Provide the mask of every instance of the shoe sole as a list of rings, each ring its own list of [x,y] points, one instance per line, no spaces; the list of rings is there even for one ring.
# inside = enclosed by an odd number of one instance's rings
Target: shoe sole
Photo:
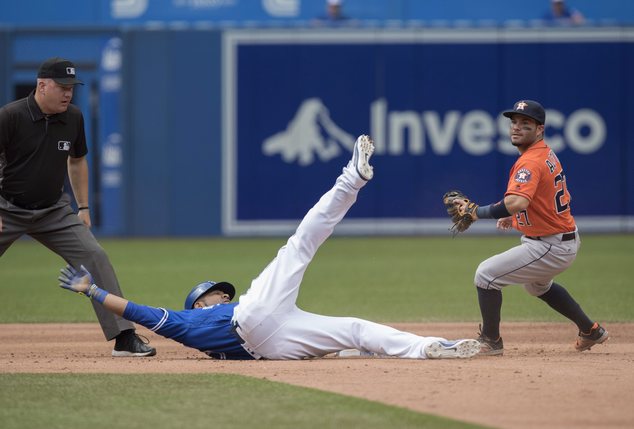
[[[450,347],[446,347],[439,341],[432,342],[425,347],[425,353],[427,358],[434,359],[469,358],[475,356],[480,351],[480,343],[476,340],[468,339],[458,341]]]
[[[363,180],[368,181],[372,179],[373,175],[373,168],[369,164],[369,160],[373,153],[373,144],[369,136],[365,135],[361,135],[355,143],[353,155],[353,163],[359,175]]]
[[[115,357],[148,357],[156,355],[156,350],[154,349],[152,350],[147,352],[141,353],[137,353],[126,351],[119,351],[113,350],[112,352],[112,356]]]
[[[609,339],[609,334],[607,330],[605,330],[603,334],[599,339],[595,340],[593,340],[591,344],[587,344],[580,347],[578,343],[575,343],[575,349],[580,352],[584,351],[589,350],[595,345],[604,343],[605,342]]]
[[[492,349],[490,350],[485,350],[487,351],[480,350],[478,353],[479,356],[502,356],[504,351],[503,349]]]

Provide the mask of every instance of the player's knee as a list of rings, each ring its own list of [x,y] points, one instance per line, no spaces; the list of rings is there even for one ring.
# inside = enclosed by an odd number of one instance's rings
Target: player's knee
[[[486,261],[485,261],[480,264],[475,272],[474,281],[475,286],[484,289],[492,289],[501,290],[502,286],[495,281],[495,276],[488,268]]]
[[[476,282],[475,285],[477,287],[486,290],[502,290],[502,285],[500,285],[494,282],[488,283],[484,282],[480,281],[482,282]]]
[[[537,283],[527,284],[523,285],[523,286],[527,293],[531,295],[532,296],[538,297],[544,294],[549,290],[552,283],[553,282],[548,282],[546,283]]]

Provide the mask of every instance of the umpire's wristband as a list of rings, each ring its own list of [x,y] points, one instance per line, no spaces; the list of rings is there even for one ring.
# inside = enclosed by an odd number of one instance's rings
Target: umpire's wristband
[[[85,294],[91,299],[103,304],[107,295],[108,295],[108,292],[104,290],[99,288],[96,284],[92,284],[88,289]]]
[[[476,209],[476,214],[479,219],[498,219],[507,217],[512,215],[505,206],[504,201],[497,202],[499,203],[492,204],[485,206],[481,206]]]

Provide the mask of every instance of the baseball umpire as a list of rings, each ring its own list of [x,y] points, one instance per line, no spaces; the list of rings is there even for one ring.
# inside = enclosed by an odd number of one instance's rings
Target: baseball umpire
[[[482,262],[477,269],[475,277],[482,322],[479,340],[481,344],[480,355],[503,355],[503,343],[499,330],[502,301],[502,288],[512,284],[522,284],[528,293],[541,299],[558,312],[575,323],[579,330],[575,346],[577,351],[585,351],[608,340],[608,331],[589,318],[578,304],[563,286],[553,281],[554,277],[567,269],[574,261],[581,244],[578,230],[571,212],[571,199],[562,165],[554,152],[544,141],[545,111],[540,103],[530,100],[521,100],[502,114],[510,119],[510,138],[520,155],[511,170],[506,192],[502,201],[486,206],[479,206],[455,190],[444,195],[450,214],[453,204],[457,209],[457,230],[462,231],[477,219],[497,219],[497,227],[502,230],[514,228],[523,233],[521,244]]]
[[[88,272],[81,267],[62,269],[61,287],[85,294],[111,311],[167,337],[219,359],[272,359],[285,360],[318,357],[348,349],[356,349],[362,352],[404,358],[424,359],[429,358],[468,358],[479,352],[479,343],[472,339],[452,341],[437,337],[422,337],[386,326],[353,317],[330,317],[305,312],[297,307],[296,302],[304,273],[321,244],[327,239],[355,201],[359,191],[373,176],[373,168],[368,162],[375,148],[369,136],[360,136],[355,143],[352,159],[337,179],[333,188],[325,194],[305,216],[295,233],[279,251],[276,258],[252,282],[248,291],[240,297],[238,303],[230,303],[236,293],[232,284],[225,282],[206,282],[194,287],[185,300],[185,311],[176,311],[139,305],[102,290],[96,285]]]
[[[44,61],[39,68],[36,89],[27,97],[0,107],[0,257],[19,238],[26,233],[59,255],[68,263],[74,266],[83,265],[92,271],[96,281],[112,294],[122,296],[116,276],[107,256],[90,231],[91,221],[89,208],[87,147],[82,112],[71,103],[75,85],[83,84],[76,76],[74,64],[67,60],[56,57]],[[139,338],[132,323],[103,309],[99,304],[93,307],[107,340],[116,339],[112,356],[153,356],[157,351]],[[70,196],[62,191],[67,173],[78,207],[77,215],[72,209]]]

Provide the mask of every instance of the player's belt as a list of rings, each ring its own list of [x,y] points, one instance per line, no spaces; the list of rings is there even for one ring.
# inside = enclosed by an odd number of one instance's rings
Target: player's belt
[[[574,232],[568,232],[570,233],[566,233],[562,234],[561,239],[561,241],[567,241],[574,240],[576,237],[576,233]],[[541,237],[535,236],[524,236],[527,238],[533,240],[541,240]]]
[[[240,344],[244,349],[247,353],[257,360],[265,360],[265,358],[253,350],[253,348],[243,339],[239,333],[240,327],[236,320],[232,320],[232,327],[231,331],[238,340]]]

